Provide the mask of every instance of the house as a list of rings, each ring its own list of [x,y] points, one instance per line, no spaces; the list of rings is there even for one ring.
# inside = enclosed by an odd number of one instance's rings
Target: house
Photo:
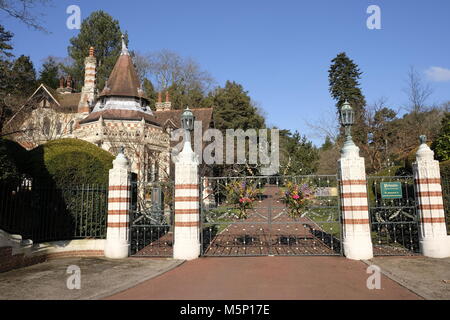
[[[94,48],[90,48],[89,55],[85,60],[85,70],[84,85],[81,92],[75,92],[72,78],[60,79],[60,88],[52,89],[42,83],[30,98],[35,102],[30,116],[25,119],[21,126],[26,131],[15,139],[29,150],[50,140],[61,138],[75,138],[84,140],[94,144],[115,155],[123,145],[126,154],[131,163],[132,170],[142,183],[168,179],[171,174],[171,148],[174,144],[170,139],[171,132],[181,127],[180,118],[182,110],[174,110],[167,91],[164,103],[160,92],[157,104],[152,108],[139,80],[129,51],[122,38],[122,51],[103,89],[99,94],[96,89],[96,60],[94,52]],[[193,112],[196,119],[202,121],[203,131],[212,126],[212,108],[194,109]]]

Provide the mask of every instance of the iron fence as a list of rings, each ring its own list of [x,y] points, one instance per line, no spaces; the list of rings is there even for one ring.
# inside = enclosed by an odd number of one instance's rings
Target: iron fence
[[[201,238],[203,256],[253,256],[276,255],[290,256],[295,255],[341,255],[342,236],[340,218],[339,182],[336,175],[313,175],[309,176],[263,176],[241,177],[206,177],[201,179]],[[287,199],[296,195],[302,196],[301,200],[287,203]],[[302,207],[298,206],[302,201],[306,204]],[[309,192],[310,198],[306,197]]]
[[[139,183],[135,181],[131,185],[131,200],[130,217],[131,225],[130,229],[131,251],[131,256],[162,257],[171,257],[173,253],[174,230],[173,226],[174,218],[173,214],[174,204],[174,182],[165,182]]]
[[[82,185],[59,188],[49,185],[35,184],[30,180],[25,180],[18,184],[0,184],[0,228],[9,233],[21,235],[23,239],[31,239],[35,244],[47,241],[66,240],[92,238],[106,238],[108,189],[103,185]]]
[[[374,255],[413,255],[419,253],[419,224],[417,212],[417,205],[414,181],[413,176],[369,176],[367,179],[368,191],[369,213],[371,228],[372,241],[374,248]]]
[[[443,198],[444,205],[445,215],[447,226],[447,232],[450,236],[450,176],[447,176],[443,175],[441,181],[442,184]]]

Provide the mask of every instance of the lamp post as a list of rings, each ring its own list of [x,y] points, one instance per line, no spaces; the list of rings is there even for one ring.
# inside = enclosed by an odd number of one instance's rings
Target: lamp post
[[[354,144],[351,134],[351,127],[354,123],[355,113],[347,100],[340,109],[340,120],[341,124],[345,129],[346,140],[342,149],[340,158],[338,162],[340,185],[340,197],[341,205],[343,241],[342,242],[345,256],[350,259],[359,260],[364,260],[373,258],[373,249],[371,237],[371,229],[369,219],[369,209],[367,195],[367,182],[364,158],[359,156],[359,148]]]
[[[187,142],[191,143],[191,136],[190,132],[194,129],[194,125],[195,117],[189,107],[187,107],[183,112],[181,116],[181,121],[182,127],[185,131],[185,143]]]
[[[342,106],[340,112],[340,119],[341,125],[345,128],[345,132],[346,140],[344,144],[344,146],[342,150],[343,153],[349,153],[347,152],[355,151],[359,152],[359,148],[355,145],[352,139],[351,130],[351,128],[354,123],[355,113],[353,109],[347,100],[346,100]]]
[[[351,127],[354,123],[354,111],[347,100],[346,100],[342,106],[340,112],[340,118],[342,126],[344,126],[345,129],[346,141],[352,140],[351,131]]]

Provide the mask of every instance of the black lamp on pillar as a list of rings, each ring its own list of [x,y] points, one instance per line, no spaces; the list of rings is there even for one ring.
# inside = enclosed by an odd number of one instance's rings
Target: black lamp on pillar
[[[183,112],[181,116],[181,121],[182,127],[185,131],[185,137],[190,143],[190,132],[193,131],[194,127],[195,116],[194,116],[192,111],[191,111],[188,106]]]
[[[353,109],[350,105],[348,101],[346,100],[342,106],[340,112],[340,118],[342,126],[344,126],[345,130],[346,139],[347,141],[352,140],[351,132],[351,128],[354,123],[354,119],[355,113]]]

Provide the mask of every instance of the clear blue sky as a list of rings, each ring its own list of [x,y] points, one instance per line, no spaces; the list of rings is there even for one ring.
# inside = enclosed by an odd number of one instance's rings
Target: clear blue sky
[[[335,112],[334,105],[328,91],[328,70],[331,59],[344,50],[359,66],[363,72],[362,89],[369,103],[383,96],[387,98],[390,106],[397,108],[406,102],[406,96],[403,90],[408,69],[413,66],[428,79],[435,90],[429,102],[436,103],[450,100],[450,1],[446,0],[388,0],[318,0],[314,1],[236,0],[219,1],[215,0],[113,1],[95,1],[53,0],[52,7],[42,9],[44,25],[52,34],[46,34],[31,30],[13,19],[0,15],[1,23],[15,34],[13,43],[16,55],[24,54],[30,55],[38,70],[43,59],[50,55],[66,57],[69,40],[79,31],[66,29],[66,8],[73,4],[80,5],[82,18],[87,17],[93,10],[103,9],[120,21],[122,29],[128,31],[131,49],[143,52],[155,51],[165,48],[193,58],[222,85],[229,79],[241,83],[251,96],[265,110],[269,124],[306,134],[318,145],[323,140],[313,136],[306,122],[316,122],[325,114]],[[366,27],[367,7],[373,4],[381,8],[382,30],[370,30]],[[430,76],[426,73],[433,67],[438,67]]]

